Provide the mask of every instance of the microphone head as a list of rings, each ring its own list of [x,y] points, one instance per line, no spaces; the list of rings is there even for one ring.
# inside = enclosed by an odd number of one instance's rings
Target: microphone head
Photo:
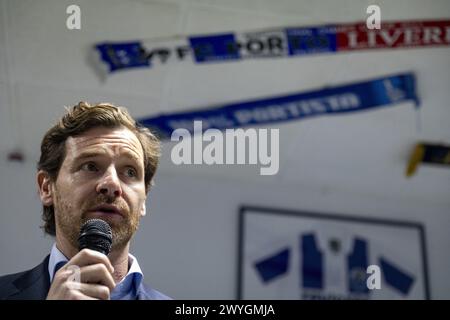
[[[112,243],[112,233],[111,228],[108,223],[103,220],[99,219],[89,219],[82,225],[78,239],[79,246],[79,250],[86,248],[94,250],[102,253],[108,255],[110,251]]]

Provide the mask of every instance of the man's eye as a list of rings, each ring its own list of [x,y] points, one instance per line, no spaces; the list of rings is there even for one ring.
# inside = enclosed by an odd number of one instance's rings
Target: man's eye
[[[129,177],[136,177],[137,175],[137,173],[135,169],[130,167],[129,166],[126,170],[126,175]]]
[[[94,172],[98,171],[98,170],[97,166],[93,163],[92,162],[88,162],[88,163],[83,164],[81,168],[84,170],[92,172]]]

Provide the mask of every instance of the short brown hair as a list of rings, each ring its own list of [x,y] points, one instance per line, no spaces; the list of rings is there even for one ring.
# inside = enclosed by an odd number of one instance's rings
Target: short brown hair
[[[125,108],[108,103],[100,103],[95,105],[91,105],[86,102],[80,102],[69,110],[44,136],[41,145],[41,155],[36,169],[47,172],[51,180],[56,181],[60,169],[65,157],[65,143],[68,137],[79,135],[95,127],[102,127],[113,128],[124,126],[134,133],[140,142],[142,146],[144,154],[144,177],[146,193],[149,191],[158,165],[160,153],[160,142],[156,136],[147,128],[141,126],[133,119]],[[43,228],[45,232],[51,235],[55,236],[55,217],[53,205],[43,207],[43,211],[42,218],[44,222]]]

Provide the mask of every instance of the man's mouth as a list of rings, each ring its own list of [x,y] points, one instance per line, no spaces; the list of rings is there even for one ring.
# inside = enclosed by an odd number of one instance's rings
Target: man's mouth
[[[89,209],[89,213],[92,213],[97,216],[99,215],[102,216],[116,216],[114,215],[122,216],[123,218],[123,214],[120,209],[113,205],[105,205],[107,204],[103,205],[97,206],[90,210]]]

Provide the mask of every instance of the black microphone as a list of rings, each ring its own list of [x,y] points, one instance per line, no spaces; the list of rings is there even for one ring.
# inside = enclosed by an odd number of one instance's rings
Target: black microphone
[[[90,219],[85,222],[80,229],[80,233],[78,239],[79,246],[79,250],[86,248],[94,250],[102,253],[108,255],[110,251],[112,243],[112,233],[111,228],[108,223],[103,220],[99,219]]]

